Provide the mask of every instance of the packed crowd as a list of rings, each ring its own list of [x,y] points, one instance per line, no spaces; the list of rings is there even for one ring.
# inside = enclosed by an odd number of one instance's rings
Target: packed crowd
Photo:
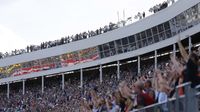
[[[186,65],[186,69],[185,70],[181,63],[174,58],[171,58],[171,61],[169,65],[168,64],[163,66],[164,68],[153,71],[153,74],[145,74],[141,76],[135,78],[131,82],[127,81],[123,81],[119,83],[118,88],[110,93],[112,94],[107,94],[102,96],[98,95],[98,91],[91,90],[90,93],[90,97],[82,102],[82,108],[81,108],[83,112],[124,112],[137,111],[137,110],[150,105],[157,103],[162,103],[167,102],[169,98],[171,98],[175,97],[175,88],[176,86],[184,83],[190,81],[192,82],[192,85],[193,89],[196,85],[200,84],[200,77],[198,76],[199,72],[197,69],[199,67],[193,62],[198,60],[194,60],[191,58],[197,57],[193,54],[191,55],[193,55],[188,61]],[[163,105],[160,109],[161,112],[169,112],[167,105]],[[178,95],[184,95],[184,89],[179,87],[178,91]],[[149,112],[154,111],[150,109],[149,109]]]
[[[67,81],[65,83],[65,89],[61,90],[61,83],[59,76],[57,76],[51,80],[45,80],[45,84],[44,93],[41,92],[41,85],[32,82],[30,86],[26,87],[26,91],[25,95],[22,95],[22,90],[20,89],[16,90],[13,88],[9,99],[5,97],[7,92],[3,89],[0,93],[0,111],[7,112],[29,112],[33,111],[42,112],[50,111],[55,112],[98,112],[126,112],[133,111],[152,104],[157,103],[161,103],[166,101],[174,96],[174,90],[176,86],[185,82],[192,81],[192,87],[194,87],[200,83],[199,70],[199,50],[193,50],[189,56],[182,45],[179,40],[178,44],[182,58],[176,58],[171,55],[170,60],[165,60],[159,63],[157,69],[153,70],[154,66],[151,61],[147,61],[141,69],[141,74],[137,74],[137,70],[134,66],[130,65],[125,65],[121,66],[120,79],[118,81],[117,77],[115,68],[104,69],[103,77],[103,81],[101,84],[98,77],[99,72],[98,70],[84,73],[84,81],[83,88],[76,87],[81,84],[80,83],[79,77],[74,74],[68,77]],[[179,96],[184,94],[183,88],[180,88],[178,92]],[[162,110],[167,111],[166,106],[163,106]]]
[[[84,74],[84,85],[83,89],[79,88],[78,85],[80,85],[80,81],[78,76],[73,77],[74,73],[65,83],[65,88],[62,92],[61,87],[61,83],[59,83],[59,78],[47,79],[45,81],[45,87],[44,91],[45,91],[42,95],[41,90],[41,85],[37,84],[31,84],[31,86],[26,87],[26,91],[25,95],[22,95],[22,91],[21,89],[17,90],[12,90],[11,88],[10,100],[5,97],[0,97],[1,102],[0,103],[0,111],[7,112],[12,112],[16,111],[25,112],[30,111],[45,112],[49,111],[56,112],[77,112],[81,111],[79,107],[81,104],[80,100],[88,95],[88,91],[92,90],[93,89],[100,91],[102,95],[107,93],[103,90],[111,90],[111,91],[116,89],[119,82],[116,77],[116,73],[112,72],[109,70],[111,72],[106,72],[106,73],[103,78],[103,83],[100,83],[98,77],[97,78],[98,71],[92,72],[90,73],[91,75]],[[122,74],[121,78],[124,79],[130,79],[130,75],[129,72],[124,71],[120,73]],[[1,93],[0,92],[0,96],[6,96],[6,91],[5,91]]]

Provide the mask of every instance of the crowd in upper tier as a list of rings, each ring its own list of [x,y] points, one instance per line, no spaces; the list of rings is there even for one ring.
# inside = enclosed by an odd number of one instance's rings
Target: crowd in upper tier
[[[83,84],[83,88],[78,87],[80,84],[80,77],[75,73],[68,76],[65,82],[65,87],[63,91],[61,88],[61,81],[60,76],[56,76],[52,79],[45,79],[45,84],[44,93],[41,92],[41,88],[39,80],[35,82],[31,82],[26,88],[25,95],[22,95],[22,89],[12,88],[11,86],[11,91],[9,100],[6,96],[6,89],[1,89],[0,94],[0,111],[7,112],[50,112],[119,112],[125,112],[134,111],[143,107],[156,103],[161,103],[166,101],[170,98],[174,97],[175,89],[176,86],[184,83],[189,81],[192,82],[191,88],[193,88],[200,83],[200,58],[199,60],[200,49],[192,49],[192,52],[189,56],[179,40],[178,44],[180,49],[181,57],[177,58],[171,55],[170,58],[164,59],[164,58],[160,61],[158,63],[157,69],[154,69],[154,65],[152,60],[147,60],[141,64],[141,74],[137,74],[137,64],[127,64],[121,65],[120,70],[120,80],[117,79],[116,69],[115,67],[107,68],[103,68],[103,80],[102,84],[99,80],[99,71],[97,70],[84,72],[83,77],[84,82]],[[169,111],[165,104],[159,110],[165,112]],[[180,96],[184,94],[184,89],[179,87],[178,92]]]
[[[156,5],[149,9],[149,12],[151,12],[155,13],[168,7],[171,2],[172,4],[176,1],[174,0],[168,0],[166,1],[165,1],[162,3]]]
[[[109,25],[107,25],[98,29],[94,31],[90,31],[84,32],[69,36],[63,37],[60,39],[52,41],[42,42],[41,45],[30,45],[25,48],[27,49],[22,49],[18,50],[16,49],[14,50],[10,53],[7,52],[3,54],[4,53],[0,53],[0,59],[3,58],[11,56],[18,55],[31,52],[39,50],[53,47],[65,44],[76,41],[84,39],[94,37],[92,36],[100,35],[100,34],[108,32],[118,28],[118,25],[114,23],[110,22]]]
[[[105,27],[100,27],[99,29],[78,33],[74,35],[62,37],[63,38],[52,41],[49,41],[43,42],[39,45],[29,45],[24,49],[16,49],[10,52],[0,53],[0,59],[12,56],[18,55],[35,51],[39,50],[53,47],[65,44],[76,41],[93,37],[97,35],[111,31],[116,29],[120,27],[121,27],[121,24],[123,24],[122,26],[127,25],[126,24],[126,22],[130,21],[131,17],[130,17],[126,19],[128,20],[123,20],[117,23],[110,22],[109,24],[104,26]],[[174,0],[168,0],[160,4],[156,5],[148,10],[151,12],[153,12],[155,13],[169,6],[170,3],[174,3]],[[139,18],[140,19],[145,18],[145,12],[140,13],[139,11],[138,14],[134,17],[135,19]]]

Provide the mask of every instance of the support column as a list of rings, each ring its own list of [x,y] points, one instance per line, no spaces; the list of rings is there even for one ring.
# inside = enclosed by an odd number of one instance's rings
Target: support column
[[[63,72],[62,74],[62,90],[64,90],[65,80],[65,76]]]
[[[8,81],[7,86],[7,98],[9,98],[10,94],[10,83]]]
[[[120,78],[120,61],[117,61],[117,77],[119,81]]]
[[[154,57],[155,63],[155,69],[157,69],[157,50],[155,50],[154,53],[155,53]]]
[[[25,93],[25,80],[23,80],[23,96]]]
[[[100,83],[102,83],[102,65],[100,65],[100,70],[99,68],[100,74]]]
[[[173,44],[173,57],[176,57],[176,44]]]
[[[138,63],[138,74],[142,73],[141,72],[140,63],[140,56],[138,56],[138,61],[137,59]]]
[[[44,93],[44,76],[42,76],[42,93]]]
[[[82,89],[83,85],[83,71],[81,67],[80,72],[80,86]]]
[[[189,41],[189,54],[191,54],[192,43],[191,40],[191,36],[188,37]]]

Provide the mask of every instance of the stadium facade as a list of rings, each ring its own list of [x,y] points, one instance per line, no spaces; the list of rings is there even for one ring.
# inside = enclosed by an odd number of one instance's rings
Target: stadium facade
[[[135,57],[138,65],[138,74],[140,74],[140,56],[148,53],[153,52],[154,54],[153,59],[154,57],[155,69],[157,66],[157,58],[159,53],[158,51],[168,46],[172,46],[171,51],[175,54],[177,50],[175,44],[180,36],[182,41],[187,39],[188,50],[191,51],[191,47],[198,47],[200,40],[199,36],[200,24],[200,0],[180,0],[175,3],[169,7],[141,20],[134,23],[114,30],[109,32],[86,39],[77,41],[62,45],[32,52],[14,56],[1,59],[0,62],[0,72],[1,76],[0,83],[2,85],[8,84],[7,88],[8,96],[9,98],[9,84],[18,81],[23,81],[23,94],[25,87],[25,80],[38,77],[42,77],[42,91],[44,91],[44,77],[54,74],[62,75],[62,82],[64,87],[64,78],[67,72],[78,70],[80,71],[80,75],[81,87],[83,86],[83,70],[87,68],[96,67],[100,69],[99,77],[102,83],[102,65],[109,63],[116,62],[117,70],[117,77],[120,78],[120,61],[123,60]]]

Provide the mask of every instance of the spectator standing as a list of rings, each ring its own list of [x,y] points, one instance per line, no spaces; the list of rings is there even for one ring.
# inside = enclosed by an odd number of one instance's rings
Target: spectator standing
[[[143,12],[142,16],[143,14],[143,18],[145,18],[145,12]]]

